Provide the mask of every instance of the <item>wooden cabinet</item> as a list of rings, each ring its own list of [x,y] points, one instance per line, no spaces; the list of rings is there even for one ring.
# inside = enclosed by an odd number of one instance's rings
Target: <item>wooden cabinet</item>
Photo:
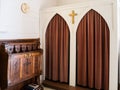
[[[25,53],[15,54],[9,55],[9,59],[8,62],[9,60],[8,67],[8,86],[11,86],[18,83],[30,78],[36,75],[39,75],[41,72],[40,68],[41,58],[41,54],[38,52],[27,52],[29,53]]]
[[[3,48],[3,52],[2,51],[0,55],[2,55],[2,53],[3,53],[7,56],[2,57],[4,58],[1,59],[7,61],[5,65],[5,66],[1,64],[0,68],[1,70],[5,68],[3,67],[7,67],[6,78],[7,78],[5,84],[6,82],[7,86],[6,88],[13,86],[11,87],[16,87],[16,85],[21,84],[23,84],[21,85],[23,86],[19,85],[20,86],[18,90],[24,86],[23,83],[24,82],[31,79],[36,78],[40,79],[39,78],[39,76],[42,72],[42,51],[39,47],[39,46],[38,41],[37,43],[38,45],[34,45],[36,44],[36,42],[32,42],[28,45],[28,41],[27,43],[20,42],[22,43],[15,43],[17,42],[13,43],[13,42],[8,45],[4,44],[6,45],[1,45],[1,51]],[[1,82],[5,79],[3,79],[2,80],[0,76],[0,83]],[[3,87],[1,84],[1,87],[5,88],[4,84]],[[3,76],[3,78],[5,77],[4,76],[2,73],[1,76]],[[4,57],[8,57],[5,59]],[[29,82],[29,83],[33,81],[33,80]],[[7,89],[10,90],[12,89]],[[30,46],[28,47],[26,46]],[[23,45],[25,46],[22,46]],[[1,62],[2,64],[2,61]]]

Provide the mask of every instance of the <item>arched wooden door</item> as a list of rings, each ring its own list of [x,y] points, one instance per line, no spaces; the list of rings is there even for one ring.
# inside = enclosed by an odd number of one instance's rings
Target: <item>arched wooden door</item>
[[[60,16],[61,15],[56,14],[49,23],[48,27],[47,27],[45,39],[46,39],[46,79],[49,80],[61,82],[68,83],[69,81],[69,57],[70,39],[70,35],[68,26],[64,19]]]
[[[100,14],[93,10],[90,10],[82,19],[79,24],[76,35],[77,43],[76,51],[77,53],[77,85],[78,85],[91,88],[108,90],[109,84],[109,37],[109,30],[108,26],[106,22]]]

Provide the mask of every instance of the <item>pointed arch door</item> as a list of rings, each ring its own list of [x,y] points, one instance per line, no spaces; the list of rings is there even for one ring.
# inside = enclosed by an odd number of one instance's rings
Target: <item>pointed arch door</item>
[[[49,80],[61,82],[68,83],[69,81],[69,53],[70,38],[69,29],[67,23],[65,21],[60,15],[56,14],[51,20],[49,23],[48,27],[47,27],[45,39],[46,39],[46,79]]]
[[[79,24],[76,35],[77,45],[76,49],[77,57],[77,85],[83,86],[91,88],[99,89],[110,90],[108,89],[109,85],[109,30],[108,26],[106,22],[100,14],[93,10],[90,10],[82,19]]]

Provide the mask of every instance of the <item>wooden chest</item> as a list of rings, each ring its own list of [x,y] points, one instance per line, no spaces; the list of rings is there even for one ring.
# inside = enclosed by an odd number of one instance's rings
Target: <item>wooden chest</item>
[[[18,90],[20,89],[26,84],[34,82],[40,83],[39,82],[35,80],[37,80],[39,79],[39,75],[42,74],[42,49],[40,49],[40,44],[39,39],[32,39],[28,40],[12,40],[4,41],[0,41],[0,87],[3,89],[8,88],[9,90],[14,90],[18,88],[13,88],[14,87],[17,85],[19,85],[19,89]],[[26,80],[28,83],[23,84]],[[34,80],[32,80],[29,82],[30,79],[33,79],[34,77]],[[14,89],[9,89],[11,87]]]

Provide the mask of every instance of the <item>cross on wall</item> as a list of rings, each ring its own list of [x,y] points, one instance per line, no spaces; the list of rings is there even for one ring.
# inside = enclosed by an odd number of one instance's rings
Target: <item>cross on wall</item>
[[[77,16],[77,12],[76,14],[74,10],[71,11],[73,12],[68,15],[72,18],[72,24],[76,23],[75,22],[75,16]]]

